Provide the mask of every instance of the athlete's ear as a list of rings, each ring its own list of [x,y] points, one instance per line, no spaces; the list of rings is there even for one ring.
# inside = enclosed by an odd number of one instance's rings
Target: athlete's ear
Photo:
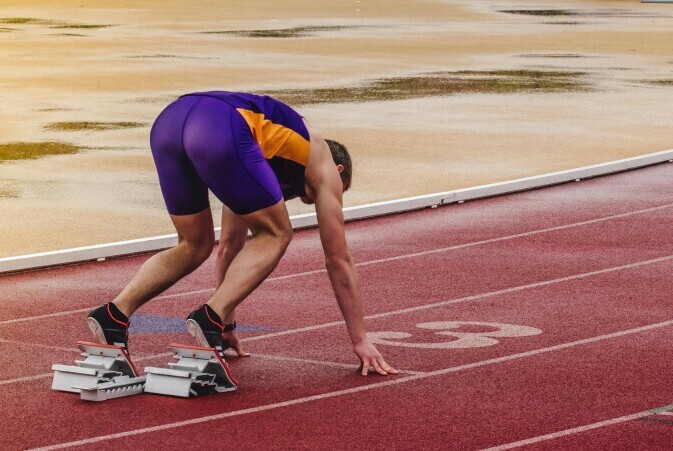
[[[344,170],[344,166],[340,164],[339,164],[336,166],[339,173],[342,173]]]

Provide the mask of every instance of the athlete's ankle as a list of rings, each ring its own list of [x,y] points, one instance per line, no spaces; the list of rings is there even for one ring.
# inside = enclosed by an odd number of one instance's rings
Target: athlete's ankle
[[[109,302],[107,305],[107,309],[108,313],[113,320],[121,325],[128,327],[130,314],[128,315],[118,306],[113,302]]]
[[[133,311],[124,304],[113,301],[108,303],[110,312],[114,319],[116,319],[126,323],[128,323],[130,317]]]

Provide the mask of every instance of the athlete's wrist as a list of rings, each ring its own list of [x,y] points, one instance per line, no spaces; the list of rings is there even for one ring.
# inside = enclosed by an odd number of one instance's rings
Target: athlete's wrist
[[[355,334],[351,336],[351,340],[353,344],[353,346],[357,346],[368,341],[368,337],[366,333],[367,332],[362,331],[362,332]]]

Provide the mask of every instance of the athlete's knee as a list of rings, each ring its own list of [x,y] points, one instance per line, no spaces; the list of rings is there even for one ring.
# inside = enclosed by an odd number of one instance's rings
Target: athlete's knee
[[[227,239],[222,239],[219,243],[217,250],[217,259],[225,261],[230,261],[234,259],[243,248],[245,243],[245,237],[242,239],[235,239],[231,238]]]
[[[208,259],[212,253],[215,241],[214,238],[214,234],[208,234],[200,237],[187,240],[187,239],[180,240],[179,245],[183,250],[187,257],[193,265],[198,266]]]
[[[288,228],[283,228],[277,231],[275,236],[276,236],[281,256],[284,254],[292,239],[293,235],[293,231],[291,227],[286,227]]]
[[[275,225],[271,227],[251,227],[251,230],[253,238],[263,236],[271,240],[280,255],[284,254],[292,239],[293,235],[293,230],[288,220],[288,225]]]

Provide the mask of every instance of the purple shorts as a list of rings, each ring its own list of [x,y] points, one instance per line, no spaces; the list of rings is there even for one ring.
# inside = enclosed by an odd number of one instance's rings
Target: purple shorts
[[[190,215],[201,211],[209,207],[208,189],[236,214],[242,215],[254,212],[278,203],[283,198],[277,177],[264,156],[247,123],[234,107],[221,100],[206,96],[190,95],[176,100],[163,110],[152,127],[150,142],[163,196],[169,213],[173,215]]]

